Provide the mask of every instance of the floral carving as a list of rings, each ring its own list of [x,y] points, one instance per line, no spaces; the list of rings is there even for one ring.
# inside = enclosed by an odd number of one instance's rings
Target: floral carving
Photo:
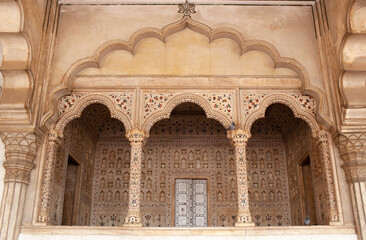
[[[78,100],[79,99],[85,95],[81,93],[73,93],[73,94],[62,97],[59,101],[59,113],[60,115],[64,113],[70,109]]]
[[[231,94],[202,94],[203,97],[208,100],[208,101],[212,107],[213,110],[219,111],[228,116],[230,120],[231,118],[232,120],[232,109],[231,98],[232,100]]]
[[[124,93],[125,94],[109,94],[109,95],[114,101],[120,109],[124,112],[131,118],[132,112],[131,113],[132,99],[132,94],[128,94]]]
[[[244,115],[247,116],[248,116],[250,112],[258,108],[260,103],[266,96],[266,94],[252,93],[248,94],[244,94],[243,96],[244,110]]]
[[[144,97],[145,104],[144,109],[145,107],[144,114],[144,119],[146,119],[149,115],[158,110],[162,110],[165,105],[170,98],[173,97],[173,94],[156,94],[146,93]]]
[[[301,95],[297,94],[290,95],[297,100],[304,109],[305,110],[308,112],[310,111],[314,116],[315,114],[316,105],[315,103],[315,99],[314,99],[310,96]]]

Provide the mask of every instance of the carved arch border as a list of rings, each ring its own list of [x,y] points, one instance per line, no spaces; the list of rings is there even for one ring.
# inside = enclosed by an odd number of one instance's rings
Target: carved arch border
[[[320,127],[314,115],[309,111],[304,110],[298,102],[290,96],[283,94],[273,94],[266,97],[260,104],[259,109],[254,111],[247,116],[243,125],[243,129],[250,132],[252,126],[255,121],[261,118],[265,118],[265,113],[267,109],[270,105],[278,103],[283,104],[290,108],[293,113],[295,118],[303,119],[309,126],[311,130],[313,138],[318,138],[318,134]]]
[[[208,101],[204,98],[198,95],[191,93],[184,93],[173,97],[173,98],[168,101],[163,110],[156,112],[152,114],[144,121],[142,125],[142,129],[149,133],[151,128],[154,124],[160,120],[170,118],[171,113],[174,108],[180,104],[187,102],[194,103],[198,105],[203,109],[205,113],[207,118],[214,119],[218,121],[226,128],[228,128],[232,121],[228,117],[221,113],[215,110],[213,110]]]
[[[106,42],[97,49],[93,56],[83,58],[73,63],[64,75],[62,80],[62,84],[51,91],[50,95],[52,96],[53,102],[57,102],[58,99],[72,91],[74,81],[79,72],[87,68],[99,68],[101,62],[106,55],[111,52],[117,50],[124,50],[134,54],[136,47],[142,39],[151,38],[155,38],[165,43],[166,38],[187,28],[208,38],[209,43],[221,38],[227,38],[232,40],[241,48],[241,54],[251,51],[259,51],[264,53],[269,56],[272,60],[275,68],[287,68],[292,70],[297,73],[301,83],[301,93],[310,95],[315,98],[318,104],[318,119],[328,127],[332,125],[326,115],[322,110],[325,103],[322,90],[315,86],[311,85],[308,73],[306,69],[301,63],[294,59],[286,57],[282,57],[276,48],[268,42],[261,40],[245,40],[244,36],[238,31],[232,28],[224,27],[212,29],[208,26],[200,22],[194,20],[190,17],[186,16],[183,18],[160,29],[153,27],[149,27],[141,29],[134,33],[128,41],[117,40]],[[51,105],[50,111],[44,117],[42,121],[44,123],[54,115],[54,110]]]
[[[117,108],[115,103],[110,99],[106,96],[99,94],[90,94],[85,96],[84,96],[77,101],[71,108],[60,117],[56,124],[55,129],[62,132],[68,123],[73,120],[80,117],[85,108],[94,103],[99,103],[107,107],[110,113],[111,117],[116,119],[122,122],[126,130],[132,130],[132,124],[128,116]]]

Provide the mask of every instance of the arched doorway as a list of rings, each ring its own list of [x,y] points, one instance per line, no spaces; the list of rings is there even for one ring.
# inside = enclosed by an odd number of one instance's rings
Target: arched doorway
[[[80,117],[69,122],[66,126],[63,132],[63,138],[58,148],[56,158],[52,183],[52,194],[51,223],[57,225],[80,225],[84,226],[93,225],[118,225],[125,217],[120,215],[126,214],[128,206],[128,191],[129,177],[124,177],[129,175],[129,143],[125,137],[125,129],[123,125],[119,120],[110,117],[110,113],[107,107],[98,103],[87,106],[83,111]],[[116,205],[119,209],[116,213]]]
[[[253,124],[251,128],[251,137],[247,147],[249,186],[250,201],[252,217],[257,226],[307,225],[327,224],[324,211],[326,212],[324,198],[324,183],[321,182],[321,169],[315,141],[312,137],[310,128],[307,123],[303,120],[295,118],[290,108],[282,104],[272,104],[267,108],[265,117],[257,120]]]
[[[163,119],[154,124],[150,130],[150,136],[147,143],[144,147],[144,155],[142,163],[141,194],[141,210],[143,226],[166,227],[194,227],[217,226],[233,226],[236,214],[236,185],[234,155],[233,149],[227,137],[225,128],[217,121],[206,117],[205,113],[201,107],[192,103],[182,103],[175,107],[171,114],[169,119]]]

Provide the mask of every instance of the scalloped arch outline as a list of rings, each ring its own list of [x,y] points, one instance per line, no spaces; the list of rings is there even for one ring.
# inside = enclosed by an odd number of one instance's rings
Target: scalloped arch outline
[[[245,121],[243,125],[243,129],[250,132],[252,126],[255,121],[261,118],[265,118],[265,112],[269,106],[278,103],[283,104],[290,108],[293,113],[295,118],[303,119],[309,126],[311,130],[313,138],[317,138],[320,127],[315,118],[312,114],[308,112],[301,109],[300,104],[290,97],[286,95],[282,94],[274,94],[265,98],[261,103],[259,109],[249,114]]]
[[[71,109],[61,116],[61,117],[57,122],[55,126],[55,130],[59,130],[63,133],[64,129],[69,122],[80,117],[85,108],[92,104],[97,103],[101,104],[107,107],[109,111],[111,118],[114,118],[122,122],[126,130],[127,131],[132,129],[132,124],[129,119],[127,115],[121,111],[118,110],[112,100],[107,97],[103,95],[97,94],[91,94],[84,97],[80,98],[77,102]]]
[[[328,127],[332,125],[327,117],[321,111],[324,101],[321,89],[310,85],[309,76],[304,66],[293,58],[281,57],[277,49],[271,44],[265,41],[259,40],[254,40],[246,41],[240,32],[232,28],[225,27],[213,29],[202,23],[196,21],[187,16],[185,16],[178,21],[168,25],[160,29],[153,27],[144,28],[134,33],[128,41],[120,40],[109,41],[98,48],[94,56],[83,58],[72,64],[63,77],[63,84],[53,89],[50,94],[53,100],[53,105],[48,113],[43,117],[42,122],[45,123],[51,118],[56,122],[54,113],[57,108],[57,101],[63,96],[71,93],[73,84],[78,73],[87,68],[99,68],[102,60],[108,53],[117,50],[124,50],[134,54],[136,47],[141,40],[148,38],[155,38],[160,40],[165,43],[166,38],[187,28],[197,33],[204,35],[209,39],[209,43],[221,38],[227,38],[232,40],[237,43],[241,50],[241,54],[251,51],[259,51],[264,53],[270,57],[274,64],[274,68],[287,68],[297,73],[301,83],[301,93],[314,97],[318,105],[317,112],[317,116],[318,120]]]
[[[202,97],[195,94],[189,93],[184,93],[176,96],[169,100],[163,110],[154,113],[145,120],[142,125],[142,129],[149,133],[151,128],[154,124],[160,120],[169,118],[174,108],[180,104],[187,102],[194,103],[198,105],[203,109],[205,113],[207,118],[214,119],[218,121],[226,128],[228,128],[232,121],[223,114],[217,111],[213,110],[207,100]]]

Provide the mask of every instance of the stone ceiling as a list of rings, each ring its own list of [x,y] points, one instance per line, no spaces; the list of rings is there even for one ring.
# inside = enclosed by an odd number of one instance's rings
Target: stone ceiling
[[[282,104],[274,104],[269,106],[266,112],[266,117],[259,119],[253,123],[251,130],[251,134],[254,136],[274,135],[275,136],[281,137],[285,135],[292,130],[295,125],[299,124],[299,122],[304,120],[295,118],[291,109],[286,106]]]
[[[81,118],[84,123],[90,130],[92,132],[97,136],[102,137],[121,137],[125,135],[125,129],[122,122],[116,119],[110,118],[110,113],[107,107],[101,104],[92,104],[85,109],[82,114]]]

